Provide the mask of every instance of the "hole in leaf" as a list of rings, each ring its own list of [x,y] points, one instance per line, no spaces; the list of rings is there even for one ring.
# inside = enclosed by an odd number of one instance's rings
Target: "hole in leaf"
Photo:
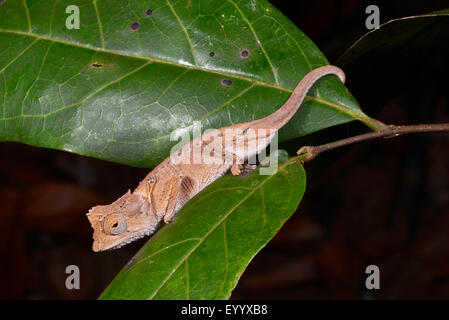
[[[249,57],[250,53],[248,49],[243,49],[240,53],[240,57],[243,59],[245,59]]]
[[[136,22],[134,22],[131,26],[131,30],[135,31],[139,29],[140,27],[140,23]]]
[[[99,63],[95,62],[90,65],[93,67],[102,67],[103,65]]]
[[[149,16],[154,12],[150,9],[149,8],[146,12],[146,15]]]
[[[228,87],[232,86],[233,84],[232,80],[228,79],[222,79],[221,82],[222,85]]]

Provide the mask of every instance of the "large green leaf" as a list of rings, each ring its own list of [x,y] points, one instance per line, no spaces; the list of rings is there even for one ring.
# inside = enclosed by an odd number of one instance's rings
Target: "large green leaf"
[[[165,226],[154,235],[117,276],[103,293],[100,299],[225,299],[229,297],[245,267],[257,252],[269,241],[296,209],[305,190],[305,171],[295,158],[286,161],[289,156],[284,152],[280,152],[280,165],[275,175],[261,175],[256,170],[245,178],[228,175],[217,181],[200,193],[183,208],[172,223]]]
[[[0,5],[0,141],[17,141],[37,146],[55,148],[137,166],[154,166],[167,156],[175,141],[170,141],[170,134],[177,128],[191,128],[194,120],[202,120],[203,128],[215,128],[266,116],[281,106],[297,83],[307,72],[328,62],[315,45],[284,16],[264,0],[158,0],[134,1],[92,0],[55,1],[5,0]],[[331,76],[321,80],[296,116],[280,133],[280,140],[304,135],[334,125],[358,119],[375,129],[377,124],[363,113],[354,99],[336,77]],[[80,29],[66,29],[66,7],[76,4],[80,10]],[[233,80],[223,83],[223,79]]]

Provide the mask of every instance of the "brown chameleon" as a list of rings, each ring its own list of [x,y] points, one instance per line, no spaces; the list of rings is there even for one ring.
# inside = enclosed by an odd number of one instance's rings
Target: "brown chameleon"
[[[323,66],[309,72],[299,83],[285,104],[274,113],[264,118],[221,128],[201,135],[178,149],[151,171],[131,194],[130,190],[112,204],[93,207],[87,215],[93,229],[93,251],[99,251],[118,248],[144,236],[153,234],[160,226],[162,222],[169,223],[177,212],[192,198],[203,189],[231,169],[232,174],[237,175],[241,173],[241,168],[243,163],[266,148],[277,131],[289,121],[301,105],[308,91],[319,78],[331,74],[337,75],[341,81],[345,82],[345,76],[342,70],[334,66]]]

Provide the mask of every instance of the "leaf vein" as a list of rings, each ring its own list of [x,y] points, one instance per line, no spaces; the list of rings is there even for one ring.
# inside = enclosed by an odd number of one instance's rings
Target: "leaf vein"
[[[279,81],[277,72],[274,67],[266,51],[258,37],[258,36],[252,24],[237,5],[233,0],[226,0],[229,2],[233,5],[242,17],[243,19],[248,25],[255,39],[257,44],[261,49],[269,64],[271,68],[274,78],[276,84],[279,85]]]
[[[105,47],[104,43],[104,39],[102,23],[100,17],[98,8],[97,4],[97,0],[93,0],[93,4],[96,14],[96,16],[99,28],[101,44],[101,48],[104,49]]]
[[[199,238],[188,238],[169,245],[153,253],[132,265],[127,271],[120,275],[120,274],[116,277],[117,280],[122,278],[128,273],[132,270],[136,268],[136,266],[153,257],[161,253],[170,248],[189,241],[194,241],[194,240],[198,241],[202,239]]]
[[[188,301],[190,296],[189,287],[189,274],[188,259],[186,259],[185,264],[186,268],[185,272],[186,270],[186,298]]]
[[[198,66],[197,58],[196,55],[192,41],[188,32],[172,5],[169,0],[166,0],[166,2],[170,9],[172,13],[175,17],[182,29],[185,35],[190,47],[194,63],[194,66]]]
[[[22,0],[26,15],[28,26],[28,30],[30,33],[32,29],[31,26],[31,22],[28,6],[26,0]]]
[[[0,70],[0,73],[3,73],[4,69],[5,70],[19,58],[29,50],[39,39],[36,39],[33,41],[26,47],[7,64]]]
[[[138,67],[126,74],[114,80],[107,83],[90,94],[80,101],[69,105],[66,105],[58,109],[52,111],[45,114],[31,115],[27,114],[14,116],[5,118],[0,118],[0,120],[13,120],[19,118],[39,118],[44,117],[44,118],[70,108],[75,107],[86,102],[88,100],[108,87],[128,77],[137,72],[151,63],[149,60],[148,62]]]
[[[27,90],[22,100],[21,105],[21,115],[23,115],[23,113],[24,103],[29,94],[36,83],[37,82],[42,71],[43,65],[44,65],[47,58],[49,52],[53,44],[52,42],[48,47],[40,65],[39,69],[37,73],[36,77],[30,86]],[[39,105],[41,108],[40,102]]]
[[[224,221],[223,226],[223,238],[225,257],[225,272],[222,283],[219,289],[215,298],[215,299],[219,299],[219,297],[222,291],[227,278],[229,266],[229,259],[227,243],[226,232],[226,224]]]

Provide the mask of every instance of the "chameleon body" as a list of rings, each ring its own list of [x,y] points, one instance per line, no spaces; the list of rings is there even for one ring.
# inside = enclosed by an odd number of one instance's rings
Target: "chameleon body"
[[[203,189],[231,169],[232,174],[236,175],[240,174],[241,164],[245,161],[259,153],[268,146],[275,133],[289,121],[302,103],[308,91],[317,80],[326,75],[333,74],[338,76],[344,83],[345,76],[342,70],[334,66],[323,66],[309,72],[299,83],[285,104],[274,113],[264,118],[221,128],[201,135],[178,149],[151,171],[132,193],[129,191],[113,203],[106,205],[93,207],[87,215],[94,232],[93,251],[100,251],[118,248],[144,236],[153,234],[160,226],[162,222],[169,223],[176,213],[192,198]]]

